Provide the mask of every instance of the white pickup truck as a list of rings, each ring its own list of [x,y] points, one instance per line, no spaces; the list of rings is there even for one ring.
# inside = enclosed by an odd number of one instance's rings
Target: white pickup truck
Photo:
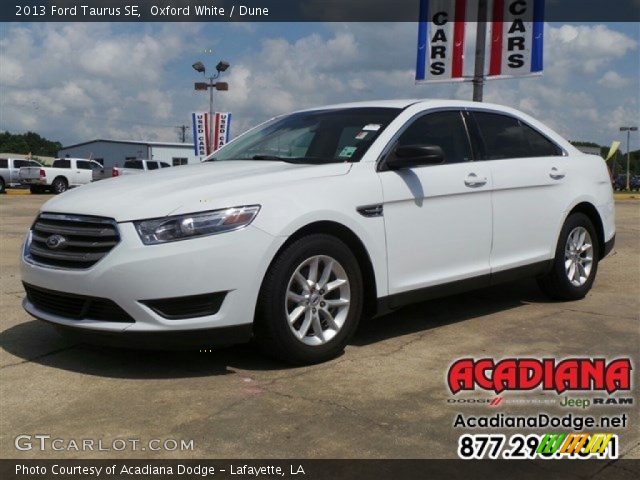
[[[76,158],[61,158],[54,161],[51,167],[21,167],[19,177],[21,183],[29,186],[32,193],[42,193],[46,191],[51,191],[56,194],[60,194],[72,187],[87,184],[97,179],[101,178],[101,173],[104,170],[101,164],[92,160]]]
[[[0,193],[4,193],[7,187],[17,187],[21,185],[19,175],[20,168],[29,166],[39,168],[42,166],[34,160],[7,158],[0,158]]]
[[[134,160],[126,160],[123,167],[113,167],[113,171],[112,176],[127,175],[141,173],[148,171],[171,167],[169,163],[154,160],[140,159],[136,159]]]

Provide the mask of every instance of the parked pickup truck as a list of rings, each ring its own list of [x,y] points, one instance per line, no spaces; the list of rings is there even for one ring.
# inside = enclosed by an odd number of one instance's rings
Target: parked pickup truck
[[[7,187],[17,187],[21,185],[19,175],[20,168],[25,167],[32,167],[41,168],[40,164],[34,160],[6,158],[0,158],[0,193],[4,193]]]
[[[127,175],[141,173],[146,171],[157,170],[161,168],[166,168],[172,166],[168,163],[159,161],[143,159],[138,159],[134,160],[127,160],[122,167],[114,167],[113,170],[112,176]]]
[[[54,161],[51,167],[21,167],[19,177],[21,183],[30,187],[32,193],[42,193],[46,191],[51,191],[57,194],[63,193],[70,188],[90,183],[96,179],[101,178],[101,172],[104,170],[101,164],[92,160],[76,158],[61,158]]]

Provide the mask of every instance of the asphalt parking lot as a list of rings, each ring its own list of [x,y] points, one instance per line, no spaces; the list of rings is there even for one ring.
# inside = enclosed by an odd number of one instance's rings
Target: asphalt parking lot
[[[455,458],[458,435],[464,432],[451,429],[455,413],[488,414],[489,406],[450,405],[444,378],[449,365],[458,357],[501,357],[628,356],[639,366],[640,240],[640,201],[617,202],[617,242],[614,252],[601,264],[594,289],[584,301],[552,304],[539,293],[534,282],[527,281],[415,305],[363,324],[343,356],[326,364],[295,369],[264,357],[250,345],[207,352],[168,353],[127,351],[76,345],[62,339],[50,327],[29,317],[20,307],[23,295],[18,268],[20,244],[39,207],[50,195],[0,196],[0,378],[1,400],[0,455],[4,458],[145,458]],[[194,451],[131,452],[17,451],[13,440],[20,434],[46,434],[67,439],[98,438],[193,439]],[[623,407],[591,407],[587,414],[600,415],[627,412],[631,427],[620,432],[621,457],[640,458],[637,397],[634,405]],[[502,413],[536,414],[541,411],[563,415],[567,410],[555,403],[545,407],[507,404],[499,408]],[[558,398],[538,391],[527,397]]]

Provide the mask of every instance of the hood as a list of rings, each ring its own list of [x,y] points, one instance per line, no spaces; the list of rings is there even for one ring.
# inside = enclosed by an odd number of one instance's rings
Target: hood
[[[318,178],[347,174],[351,163],[336,163],[321,165],[299,165],[276,161],[221,161],[167,168],[135,175],[122,176],[99,181],[73,189],[50,200],[42,206],[41,211],[110,217],[120,222],[236,206],[261,203],[261,197],[266,191],[281,188],[293,182],[297,183]]]

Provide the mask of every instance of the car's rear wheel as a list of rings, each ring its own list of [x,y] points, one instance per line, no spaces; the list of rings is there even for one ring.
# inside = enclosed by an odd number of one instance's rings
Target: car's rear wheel
[[[257,308],[254,331],[256,340],[268,354],[295,364],[309,364],[321,362],[335,357],[341,353],[356,329],[362,312],[363,294],[363,280],[358,262],[348,247],[336,237],[323,234],[314,234],[302,238],[289,245],[273,262],[264,279]]]
[[[550,297],[559,300],[575,300],[583,298],[591,288],[596,276],[600,251],[596,231],[589,217],[581,213],[576,213],[569,216],[563,227],[557,244],[556,253],[551,270],[548,274],[538,280],[541,289]]]
[[[35,185],[29,187],[31,195],[32,194],[41,194],[45,192],[44,187],[40,186],[35,186]]]
[[[52,183],[52,189],[55,194],[60,194],[65,192],[68,188],[68,184],[66,179],[62,177],[56,177]]]

